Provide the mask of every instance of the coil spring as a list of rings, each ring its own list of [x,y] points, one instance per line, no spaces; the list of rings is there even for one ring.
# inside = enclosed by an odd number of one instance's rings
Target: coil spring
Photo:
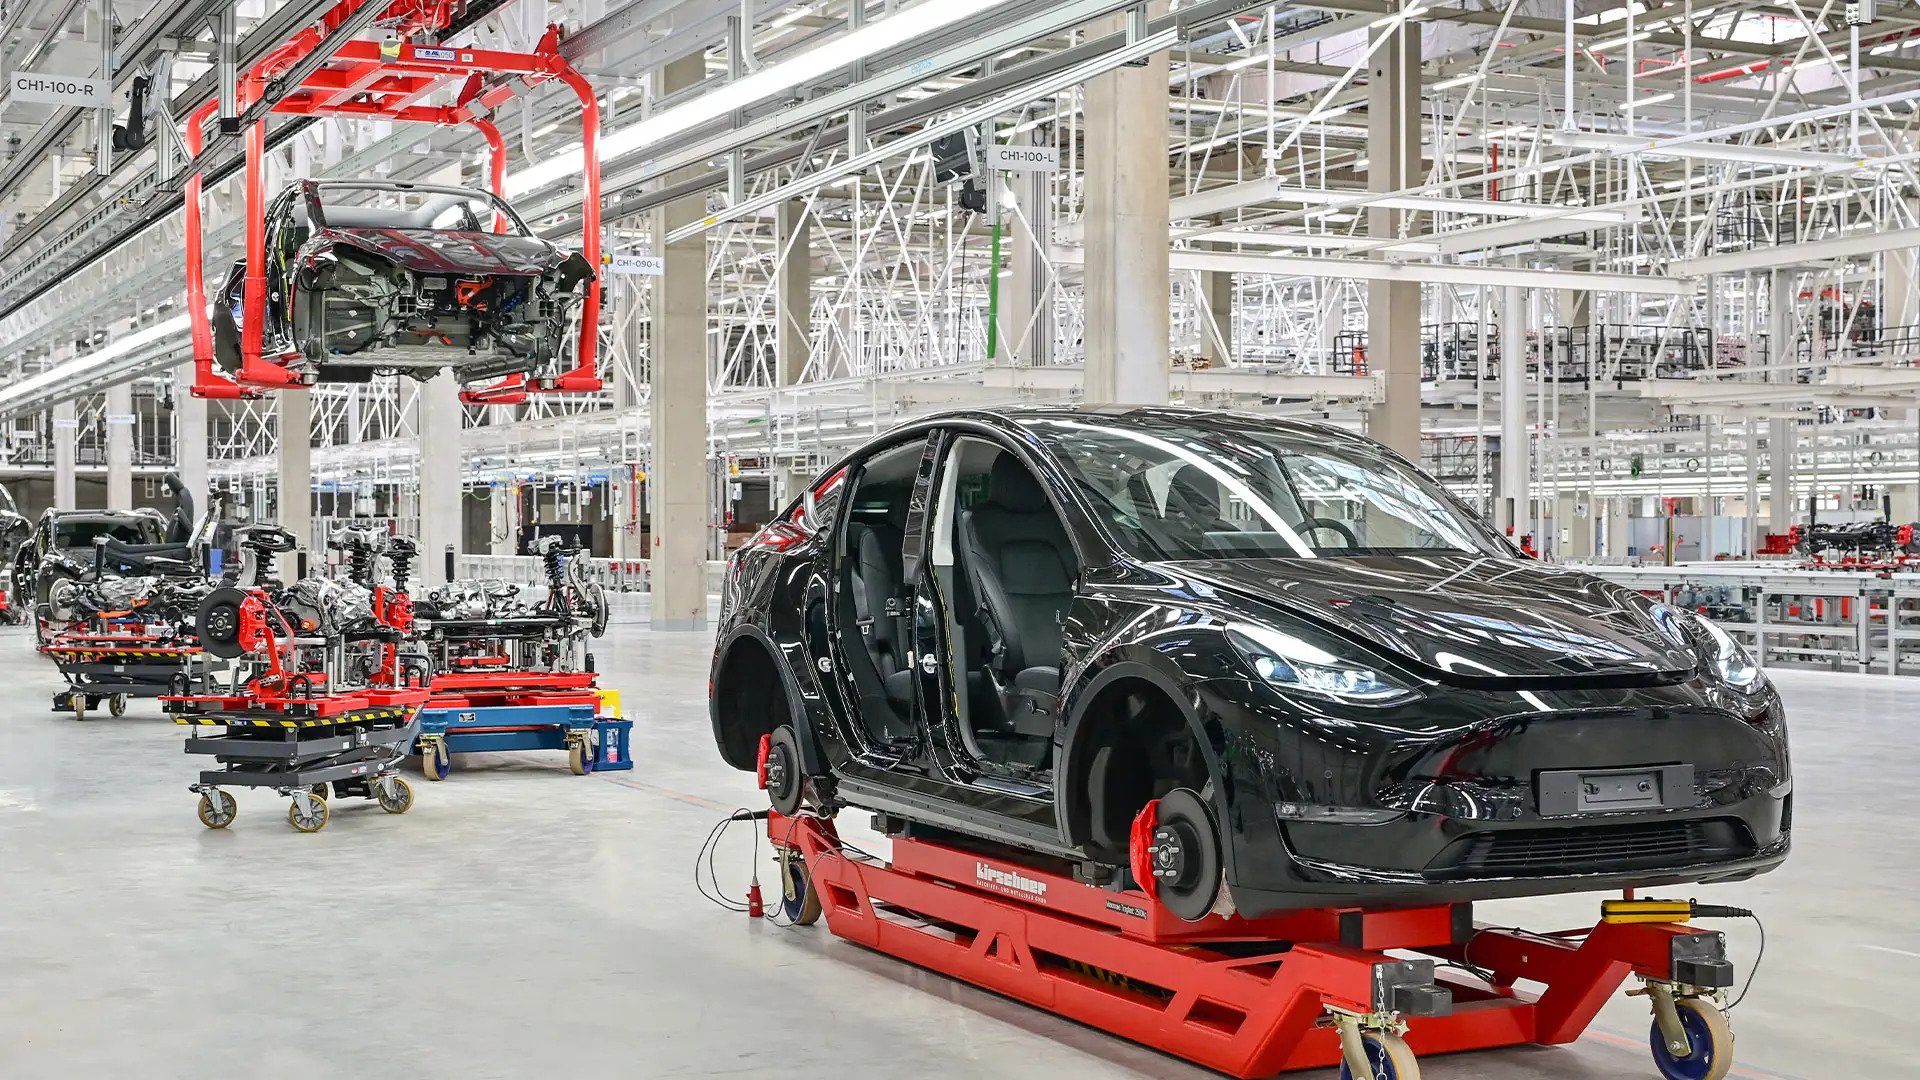
[[[388,556],[396,591],[404,593],[408,591],[411,568],[417,549],[409,544],[396,544],[389,547]]]
[[[353,583],[365,587],[372,587],[375,564],[375,554],[370,545],[356,543],[348,549],[348,576]]]
[[[564,559],[560,549],[560,544],[548,544],[542,554],[545,571],[550,587],[556,589],[564,587]]]

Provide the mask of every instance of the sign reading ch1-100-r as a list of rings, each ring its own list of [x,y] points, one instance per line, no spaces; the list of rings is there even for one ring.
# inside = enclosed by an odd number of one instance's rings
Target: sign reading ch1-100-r
[[[99,108],[108,105],[109,95],[106,80],[92,77],[75,77],[33,73],[21,71],[13,73],[8,80],[10,96],[16,101],[55,105]]]

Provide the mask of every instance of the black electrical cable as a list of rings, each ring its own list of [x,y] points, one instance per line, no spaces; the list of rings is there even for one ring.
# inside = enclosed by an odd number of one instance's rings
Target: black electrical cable
[[[1758,915],[1750,911],[1745,911],[1744,917],[1751,919],[1755,924],[1759,934],[1759,944],[1753,964],[1739,994],[1724,1009],[1729,1012],[1743,1001],[1751,989],[1764,957],[1766,945],[1766,933],[1763,924]]]

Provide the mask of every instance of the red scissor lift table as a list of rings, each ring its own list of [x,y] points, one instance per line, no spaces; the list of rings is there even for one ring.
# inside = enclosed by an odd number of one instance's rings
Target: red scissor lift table
[[[842,843],[833,820],[805,812],[789,817],[772,811],[768,835],[780,856],[789,915],[823,913],[834,935],[1233,1076],[1251,1078],[1304,1069],[1342,1067],[1342,1075],[1405,1080],[1419,1076],[1413,1054],[1441,1054],[1531,1044],[1563,1044],[1576,1040],[1630,975],[1645,979],[1658,1008],[1676,1002],[1698,1067],[1665,1074],[1703,1080],[1726,1075],[1732,1050],[1716,996],[1732,980],[1721,935],[1666,922],[1610,922],[1556,935],[1478,926],[1467,904],[1380,911],[1310,909],[1255,919],[1211,915],[1198,922],[1181,921],[1144,892],[1094,886],[995,848],[992,855],[950,842],[897,836],[885,862]],[[1523,979],[1544,988],[1534,992],[1515,985]]]
[[[481,132],[489,145],[492,192],[503,196],[507,150],[490,114],[515,93],[513,78],[527,85],[558,79],[573,90],[582,108],[582,255],[596,271],[581,309],[581,327],[573,368],[542,380],[515,373],[493,385],[461,394],[467,404],[519,404],[531,393],[593,392],[604,388],[595,371],[600,298],[600,182],[597,149],[599,114],[592,86],[559,54],[560,28],[551,25],[532,53],[355,39],[329,44],[329,37],[373,0],[342,0],[319,20],[251,66],[237,82],[237,107],[243,111],[262,99],[271,84],[280,95],[268,111],[284,115],[345,117],[451,126],[469,124]],[[266,391],[312,385],[281,358],[263,356],[266,291],[265,120],[260,118],[245,128],[246,275],[244,280],[240,364],[230,380],[216,373],[205,283],[200,174],[195,171],[185,188],[187,296],[196,374],[192,394],[205,398],[235,399],[260,397]],[[392,0],[373,24],[405,38],[433,32],[448,25],[455,8],[443,0]],[[190,116],[184,133],[188,151],[197,157],[205,147],[204,127],[217,113],[218,101],[209,101]],[[291,87],[276,86],[296,64],[322,48],[331,49],[326,61]],[[458,83],[453,105],[419,104],[437,91]]]

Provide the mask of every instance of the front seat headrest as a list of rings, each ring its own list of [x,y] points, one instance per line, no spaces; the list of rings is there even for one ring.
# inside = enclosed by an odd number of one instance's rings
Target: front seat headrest
[[[1035,513],[1050,508],[1045,492],[1032,472],[1014,455],[1003,452],[994,462],[989,475],[987,501],[1014,513]]]
[[[1169,484],[1170,495],[1176,496],[1191,511],[1219,517],[1221,509],[1218,481],[1197,464],[1187,464],[1174,473]]]

